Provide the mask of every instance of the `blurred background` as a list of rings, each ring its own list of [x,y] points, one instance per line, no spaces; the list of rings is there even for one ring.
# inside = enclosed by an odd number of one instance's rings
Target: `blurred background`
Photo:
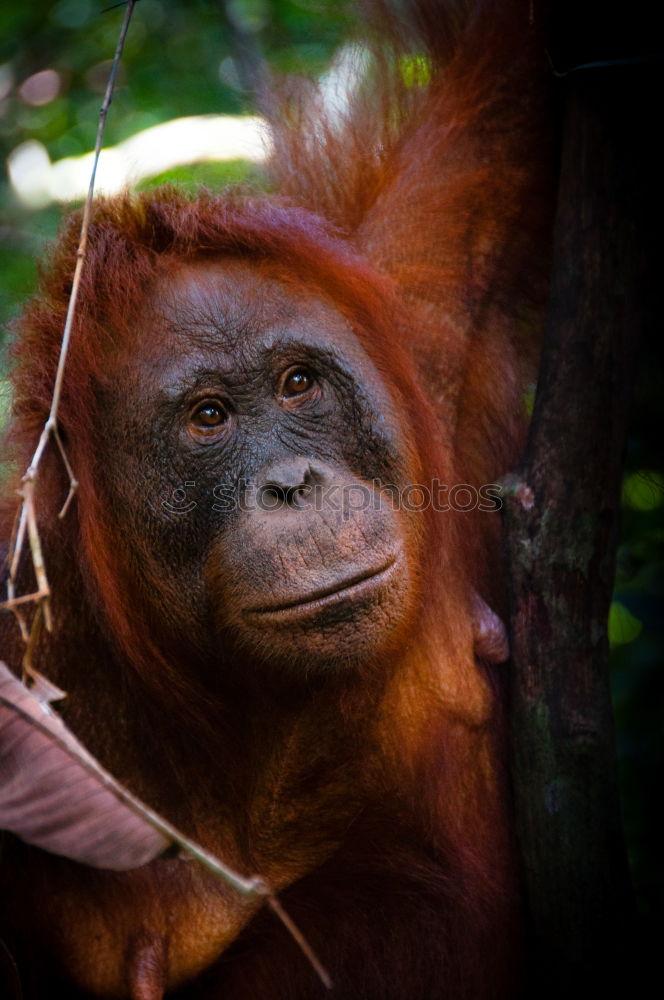
[[[216,187],[252,174],[264,153],[249,91],[261,76],[265,61],[281,70],[321,74],[332,69],[343,30],[343,18],[333,4],[318,0],[142,0],[136,5],[106,129],[97,190],[112,190],[127,184],[145,186],[168,180],[191,186],[201,182]],[[57,228],[65,203],[83,199],[91,171],[88,153],[93,148],[99,112],[123,14],[122,7],[107,9],[113,0],[35,0],[29,3],[3,4],[0,13],[0,157],[2,161],[0,239],[0,316],[4,323],[33,287],[36,260]],[[216,117],[234,115],[233,122]],[[171,122],[171,129],[154,128]]]
[[[144,188],[167,180],[190,188],[202,183],[217,189],[234,180],[260,180],[260,166],[265,154],[265,136],[249,92],[268,64],[280,70],[321,76],[332,93],[338,80],[349,72],[349,51],[340,47],[346,34],[343,7],[328,0],[140,0],[136,7],[106,129],[97,189],[113,191],[127,184]],[[85,194],[100,107],[124,9],[110,8],[110,0],[36,0],[4,5],[0,11],[0,289],[0,338],[6,335],[12,319],[35,285],[38,263],[69,205],[80,203]],[[643,917],[653,919],[664,901],[663,828],[659,806],[664,738],[664,631],[662,624],[664,509],[664,471],[660,444],[664,415],[664,382],[656,351],[655,319],[642,350],[625,471],[622,532],[609,632],[612,648],[612,679],[624,820],[634,880]],[[9,402],[0,358],[0,422]]]

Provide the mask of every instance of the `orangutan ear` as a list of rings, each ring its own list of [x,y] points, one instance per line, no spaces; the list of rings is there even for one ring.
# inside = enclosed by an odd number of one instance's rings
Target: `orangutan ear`
[[[488,663],[498,664],[506,661],[510,654],[508,637],[506,627],[501,619],[486,603],[479,595],[475,594],[473,599],[472,618],[475,656],[479,659]]]

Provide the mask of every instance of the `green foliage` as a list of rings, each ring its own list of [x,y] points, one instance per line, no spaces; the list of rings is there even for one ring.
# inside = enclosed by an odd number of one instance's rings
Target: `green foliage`
[[[423,87],[431,80],[431,61],[422,56],[403,56],[401,59],[401,74],[405,84],[409,87]]]
[[[610,608],[608,626],[609,638],[611,645],[624,645],[633,641],[641,632],[643,628],[643,623],[630,613],[628,609],[619,601],[613,601]]]
[[[664,491],[660,430],[664,416],[664,380],[658,360],[659,329],[653,318],[651,329],[646,330],[636,382],[635,401],[624,482],[621,534],[614,598],[621,609],[610,621],[610,638],[619,642],[612,648],[612,686],[620,770],[623,817],[637,896],[643,913],[653,918],[664,906],[664,875],[661,858],[662,825],[658,810],[661,791],[661,766],[664,755],[664,617],[663,612],[664,590]]]
[[[623,503],[635,510],[645,512],[654,510],[664,504],[664,476],[655,471],[641,470],[626,476],[623,487]]]
[[[105,134],[105,145],[112,146],[148,127],[182,116],[218,113],[254,112],[251,98],[241,89],[233,62],[234,44],[228,18],[248,34],[263,51],[268,62],[282,70],[319,74],[326,67],[345,29],[344,11],[319,0],[163,0],[142,0],[136,5]],[[52,161],[89,152],[94,144],[99,111],[124,9],[105,10],[111,0],[34,0],[30,3],[0,5],[0,154],[3,164],[11,151],[30,139],[44,144]],[[0,203],[6,207],[0,220],[0,335],[34,285],[37,261],[55,232],[62,209],[29,210],[17,202],[4,173],[0,179]],[[159,180],[179,183],[190,189],[202,183],[216,189],[237,181],[254,181],[258,172],[241,161],[226,163],[206,163],[175,169],[141,184],[149,187]],[[26,101],[24,84],[49,70],[58,92],[43,103]]]
[[[248,184],[256,181],[260,176],[254,165],[244,160],[233,160],[224,162],[210,162],[194,164],[184,167],[177,167],[157,175],[138,184],[136,189],[141,190],[154,187],[160,184],[175,184],[186,190],[192,191],[203,186],[218,191],[229,185],[236,184]]]
[[[103,12],[103,0],[36,0],[28,4],[5,4],[0,11],[0,78],[13,82],[3,100],[0,121],[0,147],[4,158],[9,150],[25,139],[35,138],[45,142],[52,159],[84,152],[92,147],[98,110],[123,13],[121,8]],[[139,0],[127,39],[120,76],[107,126],[107,143],[113,145],[145,127],[179,116],[208,113],[232,113],[252,108],[250,100],[238,89],[231,64],[233,49],[219,0]],[[315,72],[324,68],[340,37],[345,19],[328,4],[323,13],[318,3],[301,0],[231,0],[226,5],[243,28],[254,31],[270,62],[284,68]],[[21,99],[20,86],[33,74],[49,68],[60,75],[60,96],[42,105],[31,106]]]
[[[0,344],[2,340],[2,334],[18,311],[21,305],[33,291],[37,278],[37,264],[48,244],[55,236],[62,214],[60,206],[52,206],[37,213],[22,212],[14,206],[12,211],[6,215],[0,224]],[[0,364],[0,378],[3,372]]]

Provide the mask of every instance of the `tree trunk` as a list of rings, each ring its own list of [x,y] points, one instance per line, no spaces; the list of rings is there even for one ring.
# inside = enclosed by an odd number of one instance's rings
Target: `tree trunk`
[[[594,996],[621,980],[629,949],[632,902],[620,819],[609,686],[607,623],[614,573],[621,477],[632,375],[643,314],[648,176],[640,160],[653,156],[645,140],[653,127],[643,103],[656,90],[651,66],[631,63],[574,70],[564,80],[561,166],[550,307],[539,383],[527,450],[506,503],[507,549],[511,581],[512,683],[511,699],[512,765],[516,822],[529,924],[529,998]]]

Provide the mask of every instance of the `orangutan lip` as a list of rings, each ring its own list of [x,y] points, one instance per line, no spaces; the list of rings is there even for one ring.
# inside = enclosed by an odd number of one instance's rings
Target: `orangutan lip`
[[[389,572],[396,562],[396,558],[392,558],[389,562],[377,569],[366,571],[327,588],[308,594],[304,597],[287,603],[274,606],[266,606],[247,610],[247,614],[255,615],[272,614],[304,609],[319,606],[323,602],[330,598],[346,597],[349,591],[359,588],[369,580],[373,580]]]

